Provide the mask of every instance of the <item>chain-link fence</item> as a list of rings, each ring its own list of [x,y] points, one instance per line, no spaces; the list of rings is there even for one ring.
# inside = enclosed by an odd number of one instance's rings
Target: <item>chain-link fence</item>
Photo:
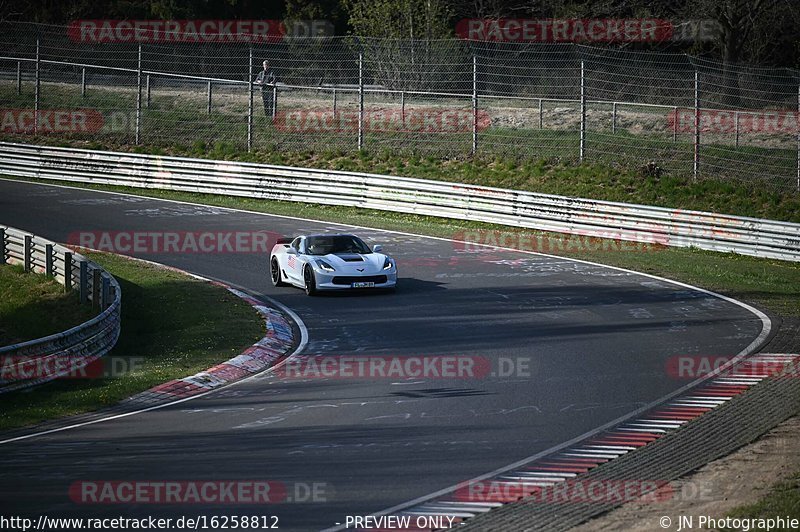
[[[598,161],[682,178],[735,180],[757,186],[800,190],[800,71],[732,65],[686,55],[566,44],[472,42],[459,40],[424,40],[406,41],[349,37],[285,39],[273,42],[201,42],[80,42],[66,27],[9,23],[0,26],[0,91],[3,134],[44,134],[120,143],[189,147],[195,143],[223,143],[244,149],[351,152],[357,149],[435,157],[498,156],[524,160]],[[253,85],[264,59],[269,59],[279,81],[274,84]]]

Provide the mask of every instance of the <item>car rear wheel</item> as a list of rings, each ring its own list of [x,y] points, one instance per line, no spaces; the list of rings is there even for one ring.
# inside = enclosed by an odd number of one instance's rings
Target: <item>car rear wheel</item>
[[[277,258],[272,257],[270,264],[270,272],[272,283],[275,287],[281,287],[288,285],[282,279],[280,268]]]
[[[308,265],[304,270],[304,281],[305,291],[307,295],[311,296],[316,295],[317,291],[314,272]]]

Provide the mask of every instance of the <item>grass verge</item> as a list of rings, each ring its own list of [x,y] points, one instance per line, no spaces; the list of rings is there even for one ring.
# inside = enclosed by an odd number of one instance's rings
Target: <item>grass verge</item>
[[[0,396],[0,431],[65,416],[94,410],[111,405],[131,395],[166,381],[195,373],[234,356],[263,336],[263,322],[251,306],[222,288],[173,272],[111,254],[88,252],[86,256],[100,264],[120,282],[123,296],[121,337],[109,356],[122,364],[106,364],[106,374],[100,378],[82,379],[67,379]],[[121,375],[108,374],[113,367],[125,370]]]
[[[42,274],[26,273],[21,265],[1,265],[0,270],[0,346],[5,346],[46,336],[67,330],[84,322],[91,318],[93,314],[88,306],[81,306],[74,292],[67,293],[57,281]]]
[[[800,514],[800,471],[791,478],[785,482],[774,485],[768,494],[758,501],[752,504],[739,507],[731,511],[728,515],[735,518],[762,519],[774,519],[778,517],[784,517],[797,518]]]

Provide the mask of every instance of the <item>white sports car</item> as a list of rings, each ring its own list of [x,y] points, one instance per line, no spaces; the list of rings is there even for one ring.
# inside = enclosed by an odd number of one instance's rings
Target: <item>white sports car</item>
[[[342,290],[366,288],[394,289],[397,281],[397,268],[394,259],[381,253],[381,245],[376,245],[371,249],[358,236],[347,234],[321,234],[300,236],[293,239],[279,239],[270,254],[270,276],[274,286],[283,286],[290,284],[304,289],[308,295],[313,295],[322,290]]]

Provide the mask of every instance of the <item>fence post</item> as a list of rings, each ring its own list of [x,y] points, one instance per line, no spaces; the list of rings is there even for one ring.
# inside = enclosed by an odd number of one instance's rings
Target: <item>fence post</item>
[[[46,276],[51,277],[54,275],[53,260],[53,244],[45,244],[45,272]]]
[[[543,127],[543,99],[539,97],[538,104],[539,128],[540,129],[544,128]]]
[[[16,79],[17,89],[17,94],[20,95],[22,94],[22,78],[21,61],[17,61],[17,75]]]
[[[276,118],[277,102],[278,96],[277,89],[277,85],[273,83],[272,94],[272,102],[271,117],[274,122],[275,116]]]
[[[333,111],[334,115],[336,114],[337,110],[337,92],[335,86],[333,89]]]
[[[135,128],[135,143],[137,146],[140,142],[141,134],[141,123],[142,101],[142,44],[139,42],[138,49],[137,74],[137,94],[136,105]]]
[[[252,150],[253,133],[253,94],[254,88],[252,80],[253,68],[253,48],[251,43],[248,52],[248,61],[249,69],[247,74],[248,92],[248,105],[247,128],[247,150],[248,152]]]
[[[24,272],[30,272],[32,267],[32,252],[33,244],[31,235],[24,235],[23,246],[23,250]]]
[[[611,130],[612,134],[615,134],[616,132],[617,109],[617,102],[613,102],[612,107],[612,126]]]
[[[796,166],[797,164],[796,187],[796,191],[800,193],[800,131],[798,131],[797,138],[797,159]],[[798,115],[800,115],[800,86],[798,86],[798,99],[797,103]]]
[[[358,151],[362,150],[363,146],[363,130],[364,108],[364,91],[363,68],[363,52],[359,50],[358,62],[359,80],[359,109],[358,132]]]
[[[405,125],[405,91],[401,89],[401,123]]]
[[[88,266],[87,261],[81,260],[79,263],[79,298],[81,304],[85,304],[88,300]]]
[[[478,117],[477,116],[478,104],[477,81],[477,56],[473,52],[473,81],[472,104],[473,123],[472,126],[472,142],[471,155],[475,157],[477,150],[477,145],[478,141],[477,130]]]
[[[101,271],[99,268],[93,268],[92,273],[92,309],[96,311],[100,309]]]
[[[211,115],[212,105],[212,82],[209,80],[207,83],[207,114]]]
[[[81,81],[81,94],[82,98],[85,98],[86,94],[86,68],[82,66]]]
[[[674,116],[673,125],[673,142],[677,142],[678,126],[678,121],[679,117],[678,112],[678,106],[675,106],[673,110],[673,118]]]
[[[64,283],[65,291],[68,292],[72,289],[72,259],[73,253],[68,251],[64,253]]]
[[[145,78],[145,107],[150,110],[151,104],[151,75],[147,74]]]
[[[694,146],[693,169],[693,179],[696,180],[698,178],[700,157],[700,106],[699,83],[699,71],[695,69],[694,76]]]
[[[584,59],[581,59],[580,68],[580,130],[579,153],[579,162],[582,163],[584,159],[585,153],[586,120],[586,109],[585,86],[585,63]]]
[[[739,148],[740,134],[740,115],[738,111],[736,111],[734,116],[735,128],[735,147]]]
[[[40,40],[37,36],[36,45],[35,79],[34,96],[34,115],[33,119],[34,129],[34,134],[38,134],[38,119],[40,103]]]
[[[6,245],[5,228],[0,228],[0,265],[6,264]]]

